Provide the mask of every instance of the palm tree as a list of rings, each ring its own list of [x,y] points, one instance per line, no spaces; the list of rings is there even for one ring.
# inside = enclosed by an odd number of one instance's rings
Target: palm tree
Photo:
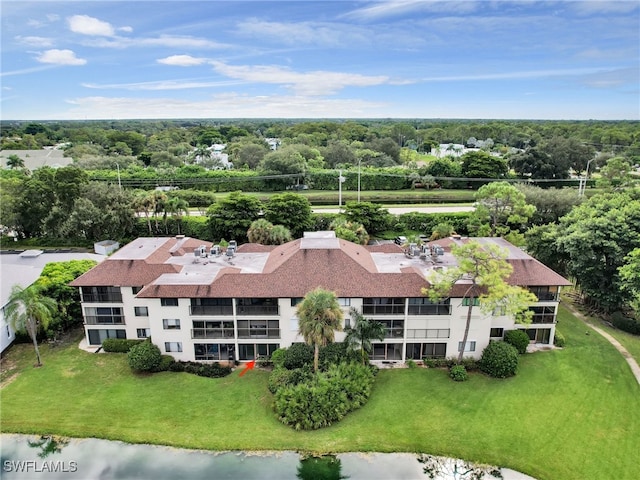
[[[189,215],[189,203],[184,199],[176,197],[171,197],[166,201],[165,206],[165,230],[168,235],[168,227],[166,219],[167,212],[172,217],[174,217],[177,219],[177,233],[181,235],[181,225],[183,214]]]
[[[24,288],[18,285],[13,285],[8,302],[5,307],[5,314],[11,326],[17,331],[26,330],[33,342],[37,358],[37,366],[42,366],[41,359],[37,341],[37,335],[40,326],[46,328],[57,308],[54,300],[48,297],[41,295],[40,291],[34,286]]]
[[[314,372],[318,370],[319,347],[334,341],[336,330],[341,330],[341,324],[343,317],[343,313],[337,300],[335,293],[319,287],[308,293],[303,300],[298,306],[297,311],[297,315],[299,319],[299,329],[300,333],[308,344],[314,346]]]
[[[147,221],[150,236],[153,233],[152,228],[150,216],[150,212],[155,209],[154,199],[152,197],[151,192],[144,191],[139,193],[134,197],[133,204],[134,209],[138,212],[143,212]]]
[[[24,160],[17,155],[13,154],[8,157],[7,156],[7,161],[6,163],[9,168],[12,169],[24,168],[25,166]]]
[[[386,331],[385,325],[377,321],[365,318],[355,307],[350,308],[350,315],[355,325],[346,329],[347,334],[345,341],[352,349],[361,351],[363,365],[365,365],[367,356],[371,354],[372,346],[372,340],[376,340],[383,341],[385,337]]]

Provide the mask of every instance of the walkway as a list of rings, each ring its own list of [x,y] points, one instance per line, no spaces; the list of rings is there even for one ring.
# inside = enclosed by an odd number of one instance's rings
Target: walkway
[[[619,343],[614,337],[602,329],[592,324],[583,314],[579,312],[570,304],[564,301],[563,304],[576,318],[578,318],[610,342],[622,355],[630,366],[631,370],[637,381],[640,385],[640,366],[637,362],[624,346]]]
[[[465,212],[469,212],[475,209],[473,206],[466,205],[436,206],[438,205],[430,206],[419,205],[413,206],[395,207],[387,205],[384,205],[384,209],[388,210],[392,214],[396,215],[414,212],[425,213],[444,213]],[[340,210],[336,207],[330,208],[312,208],[313,213],[339,213]]]

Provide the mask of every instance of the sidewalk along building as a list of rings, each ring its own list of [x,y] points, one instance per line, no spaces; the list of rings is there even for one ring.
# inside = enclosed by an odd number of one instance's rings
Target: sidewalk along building
[[[334,232],[307,232],[304,237],[279,246],[245,244],[222,249],[208,242],[182,236],[159,238],[139,238],[120,249],[103,262],[70,284],[80,288],[87,343],[97,347],[107,338],[150,338],[161,350],[179,360],[206,361],[248,360],[269,355],[278,348],[304,341],[299,333],[296,307],[308,292],[318,287],[334,291],[345,314],[344,326],[350,325],[349,310],[353,306],[367,317],[382,322],[386,327],[385,340],[374,343],[371,360],[399,362],[409,359],[456,356],[462,347],[466,356],[478,358],[491,340],[501,339],[507,329],[521,328],[526,330],[532,342],[546,344],[553,343],[560,289],[570,282],[501,238],[476,238],[481,244],[495,244],[507,250],[513,272],[509,281],[530,289],[540,300],[530,307],[534,313],[531,325],[516,325],[512,318],[502,315],[486,315],[475,309],[466,346],[462,344],[467,308],[463,299],[464,285],[454,286],[450,297],[433,304],[422,292],[429,271],[456,265],[450,246],[470,240],[466,238],[449,238],[421,246],[411,245],[405,250],[394,244],[362,246],[335,237]],[[336,341],[344,340],[344,332],[337,332]]]

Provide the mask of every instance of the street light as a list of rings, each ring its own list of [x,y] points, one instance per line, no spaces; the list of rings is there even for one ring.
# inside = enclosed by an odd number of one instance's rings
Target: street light
[[[339,210],[341,210],[342,204],[342,184],[346,179],[346,178],[342,176],[342,170],[339,170],[339,179],[338,177],[339,185]]]
[[[115,162],[117,167],[117,171],[118,181],[119,188],[121,191],[122,187],[121,183],[120,170],[119,163],[117,162]]]
[[[357,198],[357,203],[360,203],[361,180],[361,159],[359,159],[358,166],[358,179]]]
[[[578,196],[583,196],[585,192],[587,182],[590,163],[593,161],[593,158],[587,162],[586,168],[586,172],[585,176],[580,179],[579,189]]]

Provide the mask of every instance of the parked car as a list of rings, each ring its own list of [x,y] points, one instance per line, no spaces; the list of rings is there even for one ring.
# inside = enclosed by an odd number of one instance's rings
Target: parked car
[[[396,244],[401,246],[407,243],[407,238],[404,236],[397,236],[394,240],[394,241]]]

